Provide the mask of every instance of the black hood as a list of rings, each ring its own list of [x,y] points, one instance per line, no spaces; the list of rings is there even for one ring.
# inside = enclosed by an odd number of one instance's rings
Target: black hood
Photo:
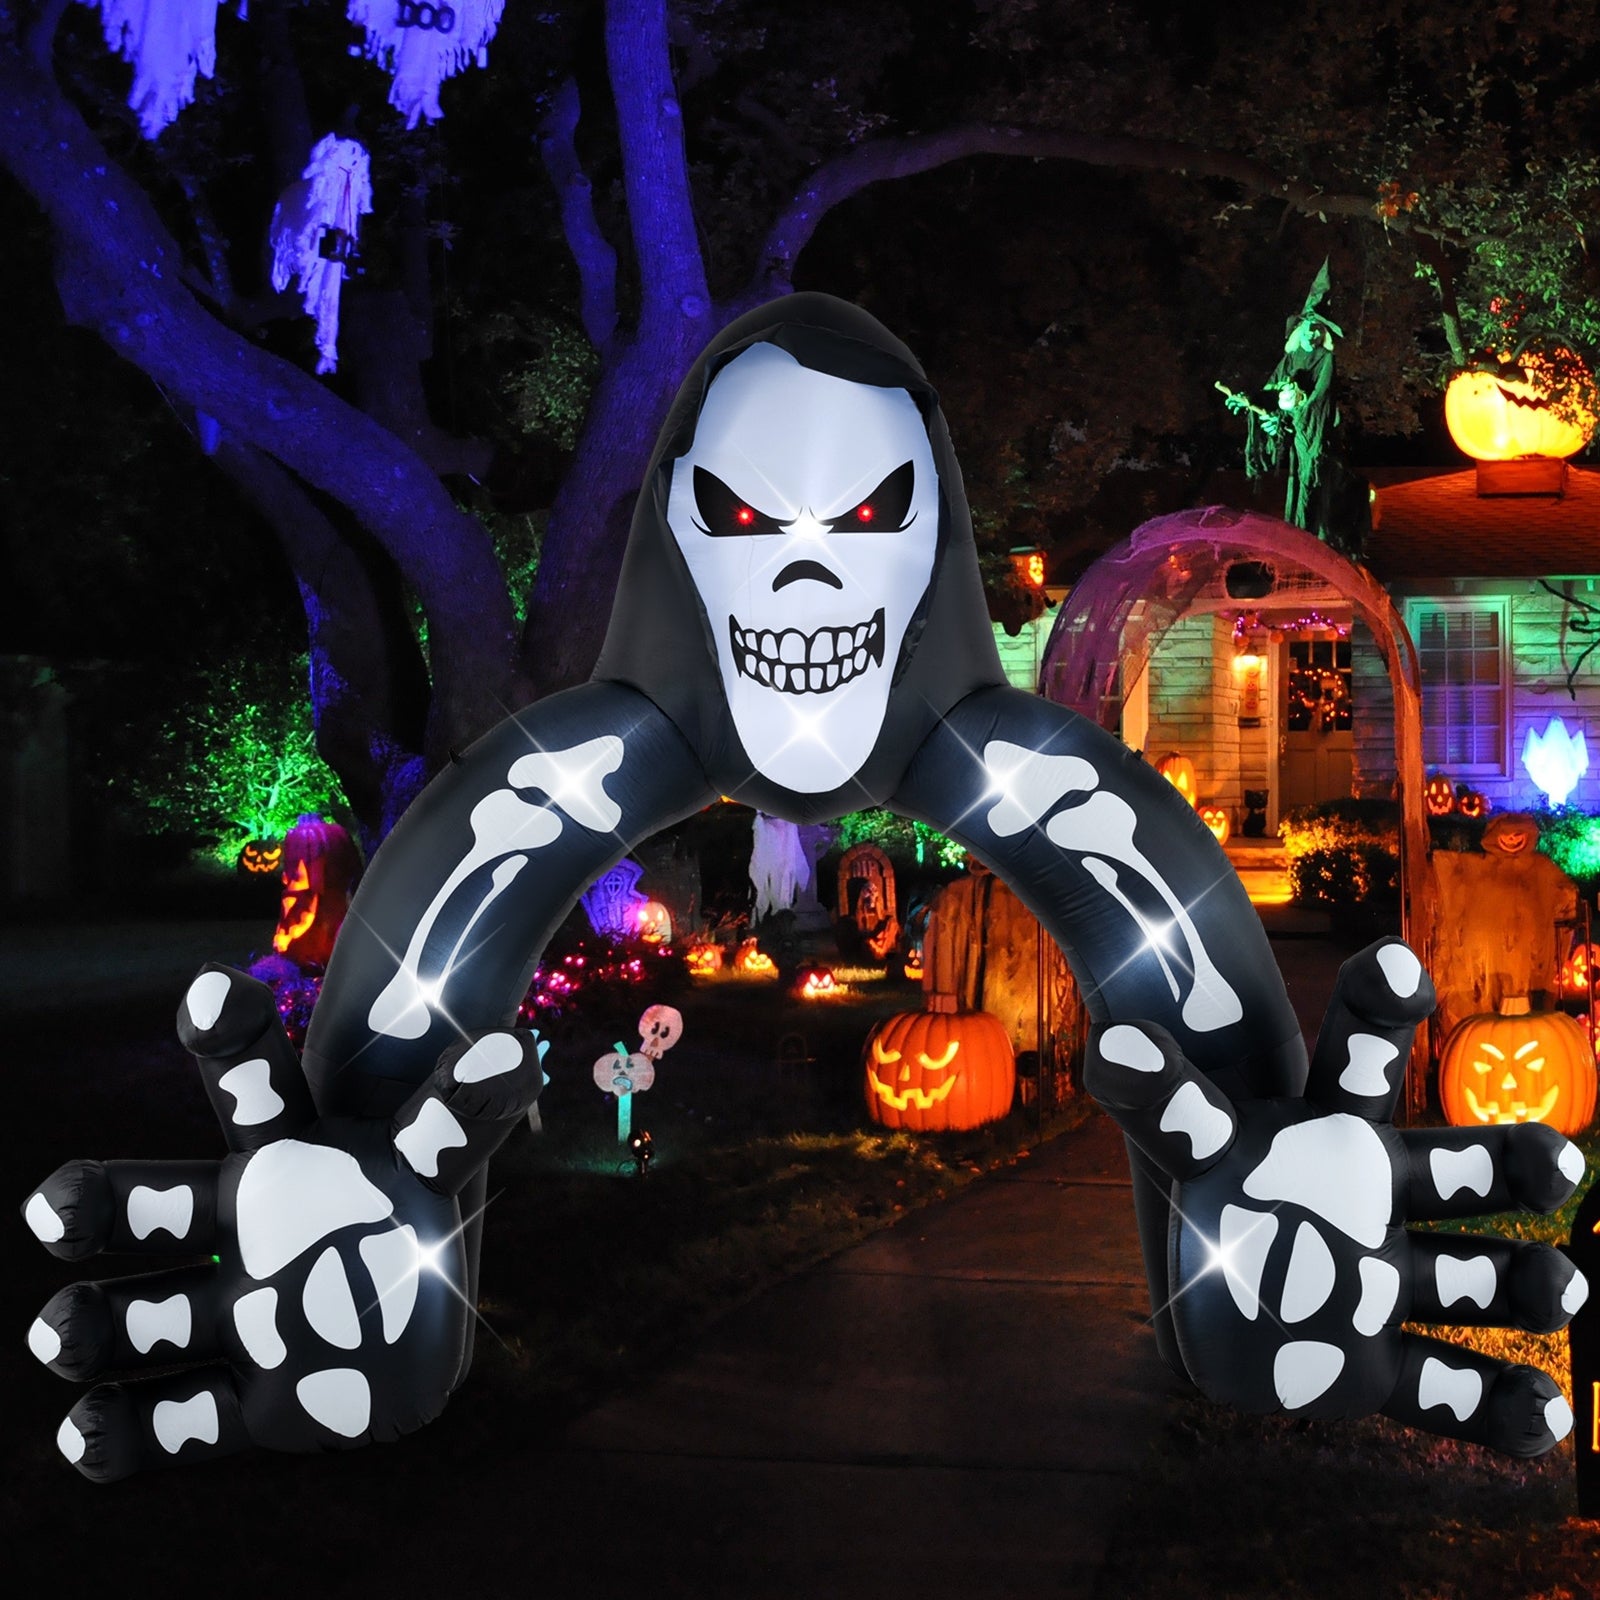
[[[718,791],[776,816],[807,823],[883,802],[891,795],[916,750],[944,713],[974,690],[1004,683],[986,607],[963,485],[936,395],[913,354],[866,311],[829,295],[802,292],[761,307],[736,320],[701,354],[682,385],[664,424],[636,507],[608,632],[594,677],[628,684],[653,700],[689,739]],[[879,740],[854,778],[829,793],[796,793],[756,772],[742,746],[726,703],[710,621],[666,517],[673,462],[691,447],[710,382],[728,361],[756,343],[774,343],[803,366],[853,383],[907,390],[923,417],[939,479],[939,528],[932,575],[903,640]]]

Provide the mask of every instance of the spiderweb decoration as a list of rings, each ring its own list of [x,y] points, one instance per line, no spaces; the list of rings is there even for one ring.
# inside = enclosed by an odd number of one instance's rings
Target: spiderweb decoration
[[[317,373],[322,374],[336,370],[340,292],[348,264],[355,259],[360,216],[372,212],[369,155],[361,143],[328,134],[315,146],[301,179],[284,191],[274,211],[268,234],[273,254],[272,284],[281,293],[294,278],[307,314],[316,319]]]
[[[194,98],[197,76],[212,77],[215,66],[215,31],[218,0],[99,0],[106,47],[130,63],[135,71],[129,100],[146,139],[155,139]]]
[[[494,37],[503,12],[504,0],[348,0],[348,21],[365,31],[364,43],[352,47],[352,54],[364,54],[393,75],[389,103],[405,116],[407,128],[415,128],[419,120],[436,121],[443,117],[438,95],[442,81],[473,65],[487,67],[487,46]]]
[[[1570,698],[1576,703],[1577,697],[1575,680],[1590,656],[1600,645],[1600,608],[1572,593],[1557,588],[1547,580],[1539,579],[1540,587],[1564,602],[1567,609],[1563,624],[1576,638],[1588,641],[1567,670],[1566,687]],[[1563,638],[1562,645],[1563,664],[1565,665],[1566,644]]]

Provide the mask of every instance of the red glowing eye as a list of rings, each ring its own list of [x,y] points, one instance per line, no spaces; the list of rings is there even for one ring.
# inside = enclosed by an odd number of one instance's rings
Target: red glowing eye
[[[755,512],[749,506],[740,506],[736,513],[736,521],[743,526],[747,526],[753,523],[755,519]]]
[[[870,523],[874,517],[874,509],[870,503],[863,503],[856,508],[855,516],[861,523]]]

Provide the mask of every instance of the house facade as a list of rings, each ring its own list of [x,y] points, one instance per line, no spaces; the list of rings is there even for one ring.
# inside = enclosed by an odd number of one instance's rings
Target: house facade
[[[1546,797],[1521,760],[1530,729],[1540,740],[1556,718],[1567,735],[1600,738],[1600,492],[1600,471],[1547,462],[1460,469],[1373,471],[1368,567],[1388,591],[1418,650],[1423,686],[1422,720],[1425,770],[1482,793],[1495,810],[1537,808]],[[1174,750],[1194,763],[1201,802],[1227,808],[1237,837],[1247,814],[1247,793],[1266,814],[1255,826],[1272,838],[1283,814],[1294,807],[1350,796],[1390,796],[1396,775],[1393,692],[1384,660],[1346,597],[1311,575],[1280,571],[1255,599],[1218,575],[1151,647],[1144,671],[1130,664],[1121,728],[1125,741],[1155,758]],[[1568,803],[1600,810],[1600,745],[1596,742],[1593,768],[1575,780]]]

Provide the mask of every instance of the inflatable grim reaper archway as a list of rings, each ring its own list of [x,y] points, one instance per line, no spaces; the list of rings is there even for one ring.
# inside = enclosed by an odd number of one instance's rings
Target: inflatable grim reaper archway
[[[71,1410],[57,1437],[62,1454],[95,1479],[256,1445],[315,1451],[398,1437],[436,1416],[468,1367],[486,1163],[543,1085],[542,1045],[511,1026],[539,951],[583,888],[643,838],[725,793],[799,823],[882,802],[956,837],[1013,884],[1069,956],[1093,1018],[1085,1083],[1132,1141],[1141,1234],[1163,1354],[1217,1400],[1310,1416],[1372,1412],[1531,1455],[1570,1432],[1572,1413],[1549,1377],[1411,1334],[1401,1324],[1439,1310],[1437,1259],[1490,1265],[1486,1318],[1534,1328],[1563,1324],[1582,1282],[1554,1250],[1463,1237],[1407,1234],[1403,1220],[1562,1202],[1583,1172],[1577,1150],[1546,1126],[1399,1133],[1389,1125],[1414,1030],[1433,1008],[1432,984],[1407,946],[1386,940],[1347,963],[1311,1064],[1259,919],[1205,825],[1156,772],[1090,720],[1003,683],[959,476],[936,398],[911,353],[863,311],[822,295],[797,295],[742,317],[704,352],[675,400],[639,500],[607,641],[593,680],[514,714],[450,764],[417,799],[373,861],[337,943],[301,1060],[296,1060],[263,985],[216,967],[194,980],[178,1016],[232,1151],[222,1162],[78,1161],[60,1169],[26,1200],[25,1220],[51,1252],[72,1260],[106,1248],[210,1262],[62,1289],[28,1335],[35,1354],[67,1377],[156,1368],[142,1383],[98,1385]]]
[[[1384,589],[1370,574],[1306,531],[1261,513],[1215,506],[1152,518],[1092,564],[1062,603],[1046,646],[1039,688],[1045,696],[1116,732],[1126,697],[1162,633],[1181,617],[1198,594],[1237,560],[1264,563],[1274,575],[1307,571],[1347,600],[1370,631],[1386,668],[1393,692],[1395,756],[1401,814],[1401,933],[1427,964],[1432,951],[1436,898],[1424,801],[1419,669],[1414,642]],[[1407,1091],[1418,1096],[1425,1087],[1426,1060],[1420,1049]]]

